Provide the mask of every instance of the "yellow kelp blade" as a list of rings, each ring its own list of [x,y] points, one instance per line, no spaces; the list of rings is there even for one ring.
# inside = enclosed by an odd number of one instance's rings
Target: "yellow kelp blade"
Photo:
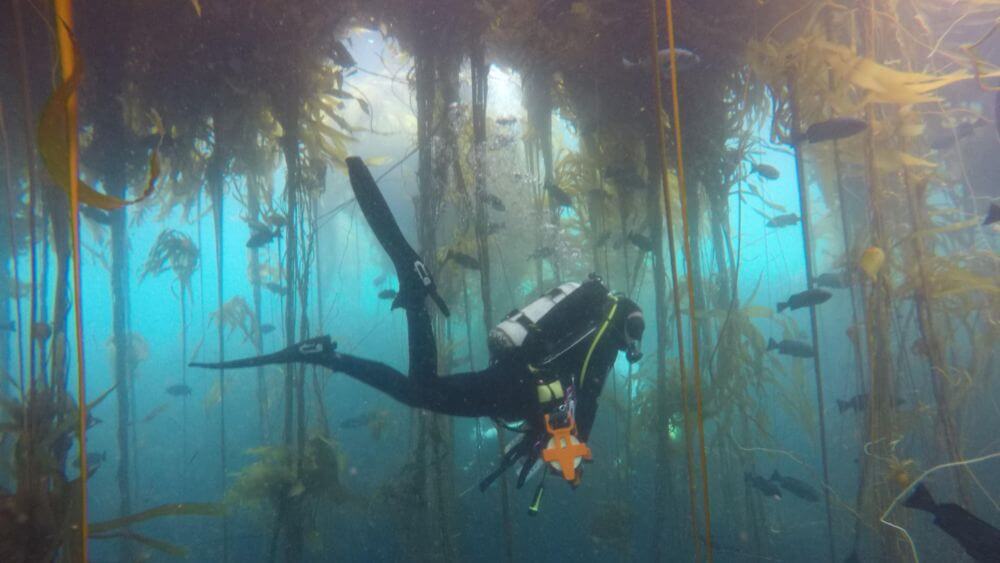
[[[76,91],[82,79],[82,65],[78,56],[77,63],[71,76],[56,89],[45,104],[38,128],[38,139],[39,151],[46,169],[54,182],[68,194],[70,189],[69,150],[69,139],[67,135],[67,102]],[[154,149],[150,159],[150,174],[145,190],[137,199],[129,201],[104,194],[96,190],[81,180],[79,184],[79,203],[107,210],[115,210],[144,200],[153,192],[154,186],[160,172],[158,157]]]

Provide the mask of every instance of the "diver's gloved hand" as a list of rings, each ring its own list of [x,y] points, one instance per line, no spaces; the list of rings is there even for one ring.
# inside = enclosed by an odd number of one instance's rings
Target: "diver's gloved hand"
[[[302,341],[277,352],[254,357],[222,362],[193,362],[188,365],[192,367],[200,367],[218,369],[240,368],[289,363],[308,363],[322,366],[336,370],[341,357],[336,351],[337,345],[328,334]]]

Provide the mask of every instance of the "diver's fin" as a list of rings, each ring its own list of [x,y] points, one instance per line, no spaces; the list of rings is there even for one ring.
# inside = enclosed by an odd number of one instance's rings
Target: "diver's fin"
[[[352,156],[346,159],[350,180],[356,199],[372,230],[393,263],[400,283],[398,294],[392,307],[411,307],[423,304],[423,296],[430,296],[435,302],[446,317],[451,313],[437,291],[432,276],[419,255],[406,240],[368,168],[359,157]]]
[[[299,362],[317,364],[335,370],[336,349],[337,345],[328,335],[314,338],[303,341],[277,352],[254,357],[220,362],[193,362],[188,365],[192,367],[197,367],[217,369],[242,368],[276,364],[294,363]]]
[[[484,493],[487,488],[519,459],[527,454],[530,449],[530,440],[526,437],[507,450],[497,467],[489,474],[480,481],[479,486],[480,491]]]
[[[903,503],[904,506],[915,509],[933,513],[937,505],[928,489],[921,483],[916,486],[913,492]]]

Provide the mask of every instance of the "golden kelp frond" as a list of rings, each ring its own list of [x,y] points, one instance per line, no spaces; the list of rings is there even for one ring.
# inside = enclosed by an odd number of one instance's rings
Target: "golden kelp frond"
[[[70,189],[69,148],[67,103],[76,92],[82,80],[82,63],[78,55],[77,62],[70,77],[56,89],[45,104],[37,131],[39,151],[46,169],[55,184],[68,194]],[[110,196],[97,191],[81,180],[79,184],[79,200],[81,204],[92,206],[107,210],[117,209],[143,201],[151,195],[160,172],[158,156],[155,149],[150,157],[148,182],[143,192],[135,200],[126,200]]]
[[[940,101],[939,97],[930,94],[934,91],[954,83],[971,78],[970,74],[960,71],[938,76],[923,73],[899,71],[857,54],[850,47],[818,39],[815,46],[825,53],[826,62],[837,75],[865,92],[864,98],[858,106],[859,108],[866,103],[886,103],[906,105]]]

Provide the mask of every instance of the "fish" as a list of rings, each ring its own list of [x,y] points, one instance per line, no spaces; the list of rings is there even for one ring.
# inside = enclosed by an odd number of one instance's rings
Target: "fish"
[[[860,563],[860,560],[856,550],[853,550],[843,561],[843,563]]]
[[[481,266],[479,261],[475,258],[467,254],[451,250],[448,250],[445,260],[446,261],[450,260],[461,267],[473,270],[480,270]]]
[[[51,337],[52,333],[52,328],[47,322],[34,322],[31,327],[31,337],[36,340],[45,341]]]
[[[503,201],[496,195],[484,190],[479,192],[480,199],[487,205],[494,210],[500,212],[506,212],[506,207]]]
[[[776,180],[780,178],[780,173],[778,169],[773,166],[763,163],[758,163],[752,165],[751,173],[754,173],[763,178],[769,180]]]
[[[645,252],[652,252],[654,248],[653,240],[648,237],[634,232],[630,232],[627,237],[628,241],[641,250]]]
[[[700,57],[690,50],[680,47],[675,47],[674,52],[678,72],[683,72],[691,69],[699,65],[701,61]],[[649,58],[645,57],[641,58],[638,62],[634,62],[623,56],[622,61],[622,66],[629,70],[640,68],[650,70]],[[670,48],[660,50],[657,54],[657,61],[664,69],[669,70],[671,62],[670,57]]]
[[[543,259],[548,258],[554,255],[555,249],[551,247],[547,246],[543,246],[538,248],[531,254],[526,259]]]
[[[817,492],[812,486],[805,482],[792,477],[782,476],[775,468],[770,479],[773,482],[778,484],[783,489],[798,497],[810,502],[816,502],[820,499]]]
[[[88,411],[87,416],[87,429],[93,428],[99,424],[103,423],[103,420],[93,415]]]
[[[506,224],[503,222],[490,222],[487,226],[487,235],[495,235],[506,228]]]
[[[813,288],[790,296],[786,302],[779,302],[776,309],[779,313],[788,308],[794,310],[805,307],[810,307],[824,303],[832,297],[831,293],[825,290],[817,288]]]
[[[342,429],[354,429],[367,426],[376,420],[383,412],[373,410],[342,420],[339,426]]]
[[[184,384],[176,384],[166,388],[166,391],[169,395],[174,396],[185,396],[190,395],[192,391],[190,387]]]
[[[781,228],[791,226],[798,224],[800,219],[799,216],[793,213],[787,213],[789,214],[784,214],[773,217],[766,223],[766,226],[774,228]]]
[[[869,393],[862,393],[845,400],[837,399],[838,412],[843,413],[849,410],[860,412],[866,410],[869,398]],[[896,407],[902,406],[906,403],[902,398],[896,397],[893,402]]]
[[[495,123],[500,126],[511,126],[517,123],[518,119],[514,116],[502,116],[495,119]]]
[[[281,228],[276,228],[272,231],[263,225],[257,224],[250,224],[251,235],[246,245],[247,248],[255,249],[260,248],[272,242],[275,238],[280,237],[281,232]]]
[[[555,207],[573,207],[572,197],[566,192],[554,183],[549,182],[544,187],[545,191],[549,193],[551,204]]]
[[[975,129],[986,122],[981,120],[973,122],[965,121],[961,122],[952,130],[942,134],[942,135],[931,140],[930,145],[931,148],[939,151],[948,149],[954,147],[956,142],[969,137],[975,133]]]
[[[598,236],[595,241],[594,246],[599,248],[607,245],[612,236],[611,231],[606,231]]]
[[[617,166],[609,166],[604,169],[604,175],[606,179],[613,181],[621,187],[636,188],[643,188],[646,183],[633,167],[616,165]]]
[[[866,249],[863,253],[858,262],[859,267],[869,278],[872,282],[876,279],[877,275],[885,261],[885,254],[880,248],[873,246]]]
[[[827,272],[813,278],[814,285],[834,289],[843,289],[849,287],[850,283],[848,277],[845,272]]]
[[[983,226],[987,226],[996,223],[1000,220],[1000,205],[995,203],[991,203],[987,214],[982,224]]]
[[[779,354],[796,357],[805,358],[815,357],[815,353],[813,349],[810,345],[800,341],[787,339],[783,340],[779,343],[770,337],[766,351],[778,350]]]
[[[867,124],[864,120],[848,117],[839,117],[815,123],[809,126],[805,132],[793,136],[792,143],[797,144],[806,141],[811,144],[847,138],[859,134],[867,129]]]
[[[925,485],[921,482],[903,503],[905,507],[930,513],[934,516],[934,524],[957,541],[974,561],[1000,563],[1000,530],[972,514],[960,505],[952,503],[937,503]]]
[[[151,411],[144,417],[139,421],[142,423],[150,422],[169,408],[169,404],[165,403],[155,408]]]
[[[780,488],[769,480],[761,476],[746,471],[745,476],[745,480],[748,485],[760,491],[765,497],[772,498],[775,500],[781,500],[782,496]]]
[[[88,467],[93,467],[104,463],[107,459],[106,451],[98,452],[87,452]],[[79,468],[81,463],[79,455],[73,462],[73,467]]]
[[[396,298],[398,294],[397,290],[393,289],[386,289],[381,291],[377,295],[379,299],[388,300],[392,300]]]
[[[270,282],[265,284],[264,283],[264,287],[273,293],[280,295],[286,295],[286,289],[280,284],[276,282]]]
[[[378,286],[382,285],[387,279],[388,275],[387,273],[382,273],[375,277],[372,281],[373,285]]]
[[[264,323],[266,324],[261,325],[259,330],[262,335],[271,333],[276,330],[275,325],[268,323]]]
[[[12,320],[7,322],[0,325],[0,332],[14,332],[16,329],[16,322]]]

